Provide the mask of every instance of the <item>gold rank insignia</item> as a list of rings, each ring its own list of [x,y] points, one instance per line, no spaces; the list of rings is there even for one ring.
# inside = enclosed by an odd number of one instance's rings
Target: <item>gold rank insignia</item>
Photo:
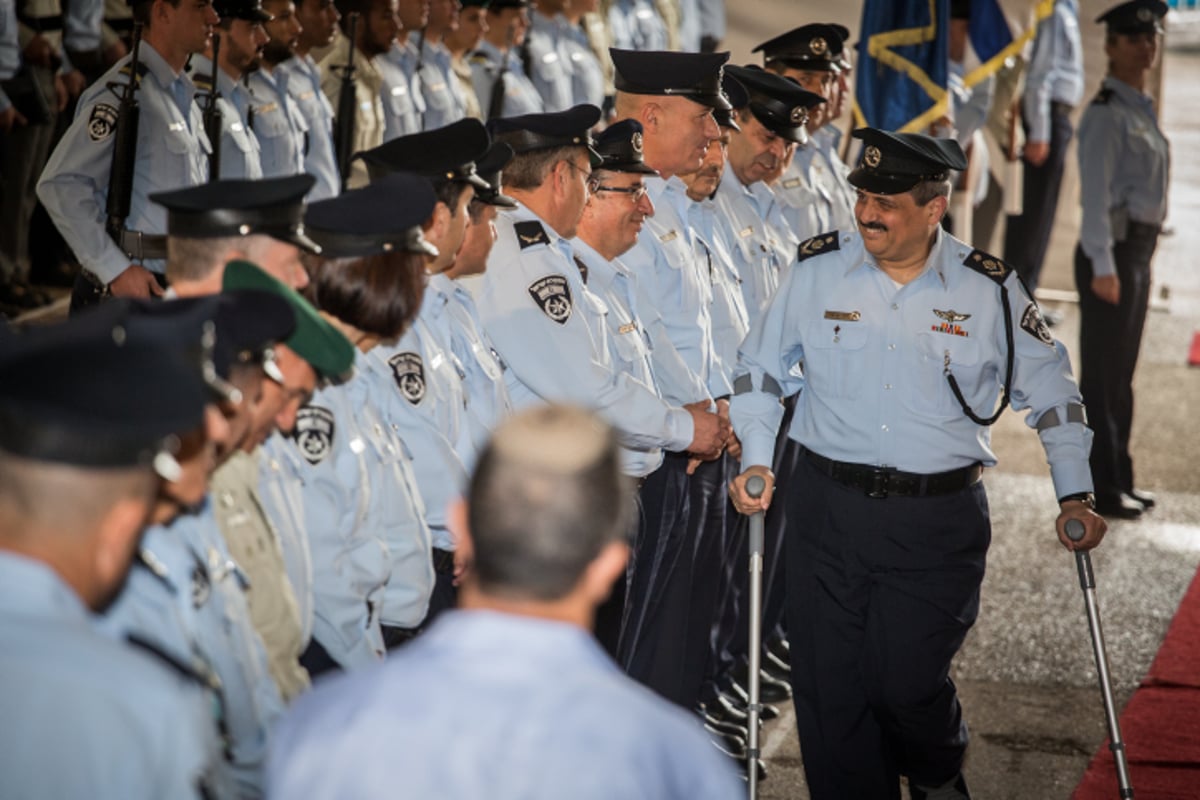
[[[1012,270],[1005,262],[983,251],[976,249],[971,252],[963,262],[964,265],[984,275],[999,284],[1003,284],[1009,274]]]
[[[822,234],[804,241],[799,245],[797,258],[800,262],[817,255],[840,249],[840,243],[837,231],[830,233]]]
[[[824,313],[824,319],[842,321],[856,322],[861,320],[861,312],[857,311],[840,311],[826,310]]]

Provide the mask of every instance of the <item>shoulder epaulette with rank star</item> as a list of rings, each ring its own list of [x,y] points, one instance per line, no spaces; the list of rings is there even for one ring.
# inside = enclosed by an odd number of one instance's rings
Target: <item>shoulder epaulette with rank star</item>
[[[963,262],[964,265],[1002,285],[1012,270],[1005,262],[983,251],[974,249]]]
[[[1114,90],[1108,87],[1103,87],[1093,99],[1091,103],[1095,104],[1104,105],[1108,103],[1114,94]]]
[[[840,249],[840,239],[839,232],[835,231],[813,237],[801,243],[798,248],[797,261],[803,261],[814,256]]]
[[[200,92],[201,93],[207,93],[211,91],[212,87],[212,82],[209,76],[203,76],[198,74],[192,76],[193,83]]]
[[[540,244],[550,245],[550,239],[541,223],[535,219],[514,223],[514,229],[517,235],[521,250]]]

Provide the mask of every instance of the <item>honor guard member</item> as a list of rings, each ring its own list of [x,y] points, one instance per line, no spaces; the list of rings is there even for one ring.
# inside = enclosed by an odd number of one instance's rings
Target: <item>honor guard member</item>
[[[238,259],[251,259],[284,283],[303,288],[308,278],[298,258],[302,250],[312,253],[320,249],[303,232],[304,197],[314,182],[310,175],[255,181],[215,181],[201,186],[153,196],[153,200],[168,208],[168,271],[174,294],[181,297],[205,296],[227,288],[226,265]],[[261,380],[263,400],[253,405],[254,422],[250,436],[213,475],[211,515],[231,554],[250,584],[246,594],[251,620],[266,649],[272,677],[286,700],[308,687],[308,677],[297,661],[307,642],[302,636],[302,619],[288,577],[279,537],[264,514],[258,492],[258,445],[267,437],[287,380],[277,356],[282,349],[277,347],[263,364],[268,380]]]
[[[472,482],[468,505],[456,505],[457,527],[475,542],[479,572],[464,587],[462,609],[443,615],[427,635],[377,670],[320,688],[301,702],[282,728],[272,762],[269,797],[302,795],[318,800],[349,795],[366,799],[394,796],[397,771],[414,796],[514,799],[650,797],[666,800],[732,800],[742,792],[732,771],[713,753],[694,721],[624,678],[587,632],[596,609],[624,571],[629,548],[624,540],[633,508],[630,488],[619,467],[618,434],[594,416],[572,407],[530,409],[502,426],[484,454]],[[523,713],[521,736],[511,735],[514,715]],[[465,759],[472,769],[455,769]]]
[[[304,161],[304,170],[317,180],[307,199],[312,202],[335,196],[340,190],[340,180],[333,142],[333,109],[321,87],[321,72],[312,54],[314,50],[326,47],[333,41],[340,16],[333,0],[301,0],[295,6],[295,13],[302,26],[292,57],[277,65],[277,70],[287,76],[287,90],[299,107],[308,127],[307,148]]]
[[[145,24],[135,82],[130,79],[132,55],[119,62],[81,96],[76,118],[63,136],[47,164],[38,185],[38,196],[62,235],[81,261],[85,274],[76,283],[72,306],[91,305],[101,295],[149,297],[161,294],[165,253],[165,211],[147,200],[152,193],[207,181],[209,144],[198,107],[193,103],[196,88],[183,69],[189,56],[204,51],[218,18],[210,3],[173,5],[167,0],[134,0],[134,16]],[[114,160],[115,132],[127,89],[139,108],[134,152],[123,152]],[[132,183],[126,219],[107,218],[106,205],[110,187],[123,179],[113,173],[114,164]]]
[[[988,427],[1008,405],[1030,412],[1027,423],[1039,430],[1061,510],[1056,523],[1059,539],[1069,549],[1089,549],[1100,543],[1106,523],[1091,511],[1090,436],[1065,349],[1050,336],[1035,304],[1008,265],[953,238],[941,228],[953,170],[963,170],[966,161],[956,141],[864,128],[854,134],[864,142],[863,159],[850,178],[859,190],[859,232],[833,232],[805,243],[773,300],[742,346],[732,413],[746,468],[730,488],[740,512],[750,514],[771,503],[774,480],[769,468],[782,409],[780,398],[801,390],[789,434],[805,451],[787,491],[787,613],[794,700],[807,779],[814,798],[895,796],[902,773],[917,797],[968,797],[961,770],[968,735],[948,667],[977,615],[990,529],[981,470],[996,463]],[[762,475],[768,488],[758,501],[745,494],[749,476]],[[1071,518],[1086,526],[1083,540],[1072,543],[1063,531]],[[792,370],[803,360],[803,380]],[[1003,386],[1002,405],[992,412]]]
[[[1156,502],[1152,495],[1136,488],[1129,445],[1133,412],[1133,381],[1149,300],[1152,258],[1167,209],[1170,157],[1169,144],[1158,124],[1152,98],[1147,94],[1147,78],[1157,59],[1162,40],[1162,17],[1168,12],[1165,3],[1141,0],[1112,8],[1096,21],[1107,24],[1105,50],[1110,66],[1099,93],[1086,110],[1081,121],[1078,148],[1080,163],[1088,167],[1081,174],[1082,225],[1075,257],[1075,278],[1080,297],[1081,387],[1096,434],[1091,456],[1098,511],[1125,519],[1135,518]]]
[[[428,10],[427,23],[419,30],[414,30],[407,35],[418,51],[418,78],[425,107],[420,129],[427,131],[442,128],[467,116],[463,91],[453,74],[451,53],[443,40],[447,32],[458,24],[459,6],[458,0],[437,0],[431,3],[426,0],[404,0]]]
[[[422,128],[422,120],[426,107],[421,91],[421,80],[416,71],[420,60],[416,44],[403,34],[404,26],[400,25],[397,38],[385,52],[374,57],[373,61],[382,81],[381,98],[384,121],[383,142],[420,132]]]
[[[382,100],[383,78],[376,65],[376,57],[386,53],[393,47],[400,30],[395,14],[395,0],[352,0],[354,6],[347,5],[340,23],[342,35],[321,62],[323,76],[322,87],[334,109],[338,108],[343,83],[344,67],[352,62],[356,105],[356,113],[353,127],[352,152],[368,150],[384,142],[385,112]],[[361,187],[368,182],[365,166],[356,163],[351,169],[348,186]],[[353,62],[348,61],[349,13],[359,13],[353,49]]]
[[[561,45],[568,24],[562,13],[568,0],[538,0],[537,6],[530,11],[530,26],[526,38],[529,76],[542,98],[546,112],[562,111],[575,105],[572,65]]]
[[[470,64],[468,58],[480,46],[487,23],[487,10],[490,0],[465,0],[461,5],[457,25],[447,30],[443,36],[443,42],[451,54],[450,68],[452,77],[458,83],[458,91],[466,116],[483,120],[485,117],[478,98],[475,93]]]
[[[312,558],[304,516],[304,485],[293,478],[297,470],[284,470],[282,464],[292,464],[299,456],[291,440],[300,406],[306,405],[319,381],[340,379],[354,364],[354,346],[291,287],[246,261],[231,261],[224,271],[223,286],[226,290],[250,289],[275,293],[288,301],[297,322],[294,332],[271,352],[281,378],[263,381],[263,399],[256,417],[256,435],[268,437],[260,449],[250,453],[259,475],[247,476],[242,486],[250,486],[260,514],[266,517],[277,541],[273,546],[264,541],[263,549],[281,549],[288,587],[277,597],[263,597],[266,584],[252,584],[247,596],[274,675],[284,700],[293,699],[308,683],[307,670],[298,667],[297,660],[312,638]],[[287,604],[283,596],[292,598],[299,623],[299,636],[287,638],[288,630],[265,631],[256,609],[264,603]],[[239,565],[247,565],[249,560],[230,543]],[[222,471],[217,470],[217,483]]]
[[[486,120],[497,118],[541,113],[545,111],[544,101],[529,77],[522,60],[521,53],[529,27],[527,0],[492,0],[487,11],[487,28],[478,49],[470,58],[474,89]]]
[[[263,176],[258,137],[248,128],[251,99],[249,89],[243,82],[243,76],[260,67],[263,48],[268,39],[263,23],[272,19],[262,8],[261,0],[214,0],[214,7],[221,18],[219,33],[214,33],[214,42],[219,36],[218,69],[214,70],[211,58],[213,47],[206,54],[193,56],[189,65],[189,73],[198,90],[196,98],[209,133],[210,106],[215,103],[215,111],[220,121],[220,143],[209,142],[215,146],[213,160],[219,155],[219,174],[213,178],[242,179],[257,179]]]
[[[361,155],[373,179],[396,172],[420,174],[431,182],[438,200],[423,236],[439,253],[424,260],[428,277],[418,317],[396,343],[384,343],[371,354],[379,374],[386,376],[382,391],[390,400],[381,410],[414,457],[413,471],[425,506],[425,519],[432,535],[432,556],[436,580],[428,614],[429,619],[456,604],[455,579],[467,565],[458,555],[446,516],[449,505],[465,490],[467,472],[458,453],[471,447],[471,430],[465,415],[471,399],[467,392],[465,367],[452,348],[451,330],[456,326],[449,309],[455,284],[443,274],[453,263],[462,246],[470,220],[468,208],[476,189],[489,187],[475,172],[475,160],[484,156],[491,142],[481,121],[467,118],[444,128],[397,139]]]
[[[293,57],[301,27],[291,0],[265,0],[263,7],[274,18],[263,25],[269,37],[258,69],[247,74],[246,83],[252,94],[252,103],[248,114],[251,128],[259,140],[262,169],[264,177],[277,177],[301,174],[305,171],[305,158],[308,124],[288,90],[289,73],[276,69],[279,65]]]
[[[386,401],[367,355],[381,340],[398,338],[416,316],[424,283],[423,257],[434,249],[425,242],[419,227],[433,211],[436,200],[427,180],[397,173],[307,208],[306,229],[322,247],[322,256],[312,264],[310,293],[323,317],[351,341],[356,348],[353,378],[318,388],[311,401],[298,412],[293,443],[305,462],[298,478],[305,483],[304,513],[311,544],[314,588],[314,637],[302,661],[313,675],[335,668],[352,669],[367,666],[385,655],[385,641],[396,645],[409,637],[424,619],[434,579],[424,507],[415,490],[403,445],[377,411]]]
[[[802,26],[758,45],[752,52],[763,52],[764,65],[767,70],[795,80],[804,88],[825,98],[827,105],[810,115],[806,127],[810,134],[819,130],[831,117],[832,109],[829,102],[833,99],[843,41],[837,28],[822,22]],[[848,184],[844,184],[844,174],[837,174],[816,140],[795,150],[791,165],[779,181],[781,200],[795,210],[790,213],[793,228],[799,237],[811,234],[813,221],[805,209],[812,203],[815,192],[820,206],[817,223],[822,225],[821,230],[851,230],[854,225],[854,194]]]
[[[645,52],[654,51],[666,51],[669,47],[669,34],[667,25],[655,4],[654,0],[614,0],[608,7],[607,17],[611,33],[611,45],[615,48]]]
[[[215,405],[225,424],[222,437],[189,436],[178,475],[164,485],[161,500],[140,547],[139,568],[121,598],[105,615],[104,630],[119,638],[140,638],[166,646],[185,663],[195,662],[200,670],[211,670],[212,685],[220,687],[221,705],[220,730],[225,739],[225,757],[219,768],[220,782],[242,796],[262,794],[262,776],[269,734],[284,705],[270,673],[263,644],[251,621],[245,595],[249,583],[223,541],[208,490],[213,468],[228,459],[246,436],[253,409],[260,399],[264,356],[269,347],[288,336],[294,328],[294,316],[284,300],[262,292],[240,292],[207,297],[172,300],[162,304],[131,306],[118,321],[127,338],[135,342],[181,337],[179,347],[195,346],[207,336],[213,337],[212,382],[221,393]],[[181,317],[190,321],[190,330],[180,325]]]
[[[298,663],[311,635],[312,586],[311,553],[302,520],[302,485],[284,479],[268,462],[281,454],[267,449],[266,441],[279,441],[294,431],[298,408],[307,403],[319,381],[339,377],[352,369],[354,347],[291,287],[247,261],[231,261],[224,271],[223,286],[226,291],[251,290],[268,292],[286,299],[297,322],[293,334],[272,349],[273,375],[268,371],[247,443],[214,475],[213,493],[217,500],[217,517],[233,557],[252,581],[247,593],[252,618],[265,646],[271,671],[285,701],[291,701],[309,686],[309,675]],[[235,502],[238,492],[250,502]],[[295,567],[307,563],[308,569]]]
[[[566,3],[561,12],[566,23],[561,26],[560,48],[569,64],[572,77],[572,91],[575,104],[589,103],[604,108],[609,100],[610,94],[604,67],[596,50],[592,47],[585,29],[584,14],[589,10],[586,6],[591,5],[593,10],[598,4],[593,0],[589,3]],[[586,13],[588,17],[599,16]]]
[[[820,96],[801,88],[786,78],[767,72],[755,66],[729,68],[729,73],[745,87],[749,95],[748,104],[736,112],[741,130],[732,132],[722,181],[717,191],[718,219],[732,250],[751,323],[755,321],[777,288],[782,270],[789,266],[799,243],[775,202],[774,194],[764,181],[765,177],[779,168],[794,147],[805,145],[810,140],[805,126],[809,114],[825,101]]]
[[[201,798],[214,789],[210,773],[219,757],[210,692],[185,665],[145,644],[114,640],[95,630],[95,619],[119,596],[159,484],[156,465],[169,475],[176,436],[201,425],[207,393],[197,365],[164,343],[131,343],[77,321],[7,338],[0,361],[0,628],[0,712],[4,720],[0,764],[6,794],[25,797]]]

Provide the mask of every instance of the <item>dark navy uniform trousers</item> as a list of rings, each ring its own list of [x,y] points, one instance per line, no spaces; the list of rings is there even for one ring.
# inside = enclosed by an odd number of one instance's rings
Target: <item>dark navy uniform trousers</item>
[[[922,786],[941,786],[961,771],[968,735],[950,672],[951,661],[976,618],[990,532],[986,495],[981,481],[958,492],[936,496],[871,498],[830,478],[803,457],[787,491],[789,527],[786,544],[787,615],[795,709],[807,780],[813,800],[900,798],[899,774]]]

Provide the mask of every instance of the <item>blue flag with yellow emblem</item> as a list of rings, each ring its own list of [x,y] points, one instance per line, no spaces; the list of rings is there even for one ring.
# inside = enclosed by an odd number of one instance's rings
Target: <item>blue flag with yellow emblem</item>
[[[947,113],[949,0],[865,0],[859,40],[855,108],[856,118],[864,125],[890,131],[925,132],[931,124]]]

